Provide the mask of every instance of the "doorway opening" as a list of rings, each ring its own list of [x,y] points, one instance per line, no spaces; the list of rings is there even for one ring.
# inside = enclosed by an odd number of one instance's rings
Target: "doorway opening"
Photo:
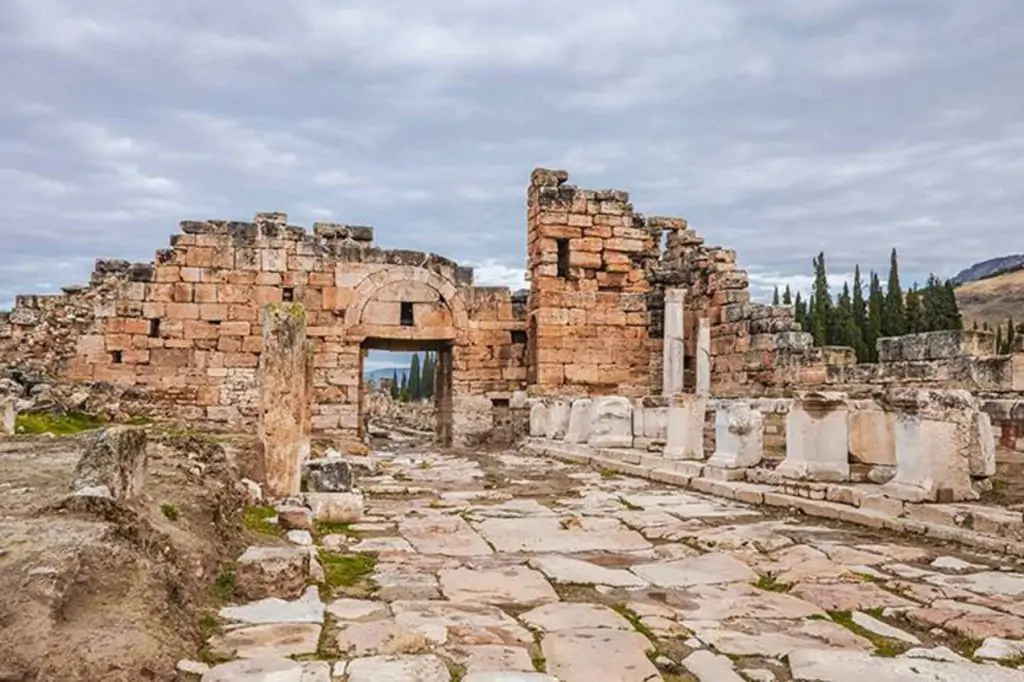
[[[425,432],[430,421],[436,443],[442,447],[450,447],[452,443],[452,350],[450,341],[423,341],[369,338],[361,344],[360,363],[359,419],[360,437],[365,438],[372,427],[417,433]]]

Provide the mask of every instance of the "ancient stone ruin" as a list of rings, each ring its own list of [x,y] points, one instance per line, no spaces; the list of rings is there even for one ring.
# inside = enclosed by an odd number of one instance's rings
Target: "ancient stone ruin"
[[[274,515],[254,525],[275,537],[234,556],[230,599],[216,614],[228,625],[203,640],[208,661],[182,660],[177,680],[556,681],[692,679],[711,680],[983,679],[1020,680],[1024,641],[1023,506],[1007,502],[997,465],[1024,455],[1024,346],[998,356],[990,332],[950,331],[880,339],[878,363],[858,365],[850,348],[814,347],[787,307],[755,303],[734,250],[708,245],[682,218],[643,216],[621,190],[580,190],[563,171],[536,169],[529,182],[526,215],[528,292],[476,286],[472,270],[435,254],[376,248],[372,228],[320,223],[307,232],[279,213],[258,213],[253,222],[187,221],[152,263],[98,260],[90,284],[55,295],[20,295],[12,312],[0,314],[0,378],[0,437],[17,433],[18,413],[32,414],[44,401],[81,405],[101,394],[122,421],[130,415],[253,440],[256,452],[237,488]],[[432,446],[399,441],[372,452],[368,417],[394,415],[405,408],[365,389],[362,363],[373,349],[437,352]],[[146,503],[145,430],[113,426],[92,439],[74,473],[71,499],[106,499],[119,510]],[[973,556],[946,556],[934,547],[950,540]],[[417,407],[404,432],[422,433],[424,413]]]

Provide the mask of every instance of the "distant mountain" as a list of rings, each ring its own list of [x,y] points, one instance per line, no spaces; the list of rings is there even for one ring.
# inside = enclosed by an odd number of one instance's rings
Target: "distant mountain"
[[[396,374],[400,383],[408,372],[408,367],[387,367],[364,372],[364,379],[369,380],[378,381],[382,378],[390,379]]]
[[[963,270],[951,279],[953,284],[957,286],[993,277],[1024,268],[1024,254],[1016,254],[991,259],[981,262]]]
[[[975,322],[980,326],[987,324],[992,330],[997,326],[1005,326],[1008,319],[1013,318],[1016,325],[1024,320],[1024,266],[1012,270],[967,283],[957,287],[955,291],[959,308],[969,329]]]

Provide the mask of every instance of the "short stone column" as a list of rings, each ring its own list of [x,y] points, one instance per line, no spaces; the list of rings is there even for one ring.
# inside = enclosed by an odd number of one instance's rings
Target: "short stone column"
[[[716,448],[714,453],[708,461],[708,466],[723,469],[743,469],[755,466],[762,461],[764,448],[764,430],[763,415],[746,401],[738,400],[723,401],[719,403],[715,418]]]
[[[707,408],[707,397],[690,394],[680,394],[672,397],[667,412],[666,444],[662,455],[667,459],[703,460],[705,458],[703,442],[704,438],[704,426]]]
[[[593,447],[602,448],[631,448],[633,444],[632,406],[628,398],[618,396],[593,398],[588,412],[590,419],[590,423],[588,443]]]
[[[574,444],[581,443],[586,444],[589,438],[591,400],[587,398],[580,398],[573,401],[570,408],[568,423],[564,439],[564,442]]]
[[[262,335],[263,347],[259,362],[258,377],[260,400],[259,433],[262,444],[265,482],[264,491],[268,497],[285,497],[300,493],[302,463],[308,458],[310,450],[310,410],[312,375],[311,351],[307,343],[305,310],[301,306],[293,304],[271,304],[262,311]]]
[[[971,483],[971,463],[972,443],[975,439],[977,402],[969,392],[963,390],[911,389],[893,389],[887,396],[889,406],[895,411],[894,438],[896,454],[896,476],[882,488],[886,494],[895,498],[913,502],[931,501],[950,502],[978,499]]]
[[[13,396],[0,396],[0,436],[11,436],[15,435],[16,429],[17,407],[17,399]]]
[[[666,396],[674,395],[682,392],[684,387],[684,358],[685,354],[684,339],[684,317],[685,289],[666,289],[664,303],[663,378],[662,394]]]
[[[536,437],[541,438],[546,436],[547,426],[547,410],[546,406],[543,402],[538,400],[531,405],[529,416],[529,432],[531,437]]]
[[[786,424],[786,458],[776,471],[782,478],[828,482],[842,482],[850,479],[848,408],[846,394],[835,392],[805,392],[797,395],[788,414]]]
[[[547,410],[546,412],[547,422],[545,435],[548,440],[562,440],[565,436],[568,426],[570,411],[570,403],[563,400],[556,400],[547,404]]]
[[[701,317],[698,322],[696,360],[696,394],[704,396],[709,396],[711,392],[711,340],[710,319]]]

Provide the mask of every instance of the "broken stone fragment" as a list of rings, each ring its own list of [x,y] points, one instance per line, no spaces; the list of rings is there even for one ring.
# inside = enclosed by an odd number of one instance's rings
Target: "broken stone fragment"
[[[588,441],[590,445],[600,448],[628,448],[633,446],[632,405],[628,399],[620,396],[593,398],[588,413],[590,418],[589,437]]]
[[[15,436],[17,411],[17,399],[13,396],[0,396],[0,436]]]
[[[302,682],[303,676],[303,668],[300,663],[281,657],[258,657],[238,660],[216,666],[202,676],[202,682]]]
[[[281,527],[286,530],[310,530],[312,527],[313,519],[311,510],[305,506],[291,505],[279,505],[276,510],[278,515],[278,522]]]
[[[311,559],[309,547],[249,547],[238,560],[236,566],[236,594],[245,599],[254,600],[272,597],[287,598],[298,598],[303,592],[311,575]]]
[[[105,486],[115,500],[131,500],[140,493],[144,485],[147,471],[147,432],[138,428],[118,426],[105,429],[94,436],[85,452],[76,464],[71,490]]]
[[[351,465],[345,460],[338,458],[311,459],[303,463],[302,486],[303,491],[330,493],[349,492],[353,486],[353,474]]]
[[[178,661],[176,668],[176,673],[175,682],[200,682],[202,676],[210,670],[210,666],[200,662],[186,659]]]
[[[362,520],[363,512],[363,495],[359,492],[345,492],[343,493],[306,493],[304,497],[307,505],[311,508],[313,519],[319,522],[350,523],[356,523]]]

